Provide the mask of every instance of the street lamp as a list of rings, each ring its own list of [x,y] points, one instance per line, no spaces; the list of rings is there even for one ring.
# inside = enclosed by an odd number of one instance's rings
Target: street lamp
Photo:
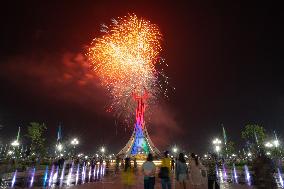
[[[252,155],[252,153],[250,152],[248,152],[247,156],[250,158]]]
[[[217,145],[216,147],[215,145],[215,150],[218,154],[220,152],[221,148],[221,147]]]
[[[220,145],[222,143],[221,140],[220,140],[217,138],[215,138],[212,143],[215,145]]]
[[[177,154],[179,150],[176,145],[172,147],[172,151],[175,159],[176,157],[177,159]]]
[[[276,148],[279,147],[280,144],[279,139],[278,141],[277,139],[273,141],[273,144]]]
[[[13,141],[11,144],[13,147],[18,147],[19,145],[19,144],[18,140]]]
[[[221,151],[221,147],[222,141],[220,139],[216,138],[212,141],[212,142],[215,147],[215,150],[219,156],[219,152]]]
[[[101,150],[102,154],[105,152],[105,147],[101,147],[100,152]]]
[[[178,150],[177,146],[173,146],[172,151],[175,155],[178,151]]]
[[[177,147],[174,147],[173,150],[174,153],[177,153],[178,150]]]
[[[63,148],[62,144],[59,143],[56,147],[59,152],[61,152]]]
[[[79,140],[77,138],[73,138],[70,143],[72,143],[70,144],[74,146],[73,147],[74,151],[73,149],[74,156],[76,154],[75,149],[78,144],[79,144]]]
[[[74,147],[74,148],[79,144],[79,140],[76,138],[75,138],[71,140],[71,145],[75,146]]]
[[[265,147],[270,148],[274,147],[273,146],[273,143],[269,142],[266,142],[265,145]]]

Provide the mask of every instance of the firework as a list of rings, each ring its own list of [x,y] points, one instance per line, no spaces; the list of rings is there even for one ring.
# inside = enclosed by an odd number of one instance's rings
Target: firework
[[[95,72],[100,79],[102,85],[108,89],[112,97],[113,101],[111,106],[111,110],[115,109],[119,113],[126,111],[128,112],[133,112],[133,106],[135,109],[136,103],[131,99],[133,94],[133,93],[141,95],[147,90],[150,95],[148,101],[153,102],[160,93],[166,94],[167,90],[163,87],[166,82],[167,84],[166,78],[162,72],[156,69],[156,65],[164,62],[159,55],[162,49],[161,44],[162,36],[157,26],[144,19],[140,19],[135,15],[130,15],[123,18],[112,19],[112,23],[108,26],[104,24],[101,30],[104,33],[102,37],[94,39],[89,48],[87,55]],[[159,81],[162,75],[164,79],[163,82]]]

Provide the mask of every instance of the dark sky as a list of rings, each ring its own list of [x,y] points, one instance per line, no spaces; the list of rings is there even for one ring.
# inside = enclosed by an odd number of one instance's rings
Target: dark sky
[[[102,144],[115,153],[124,146],[130,136],[132,125],[127,127],[114,118],[111,114],[105,112],[109,102],[106,91],[100,87],[97,79],[89,68],[84,55],[87,46],[93,38],[100,35],[100,24],[109,23],[111,18],[134,13],[158,25],[164,37],[162,55],[169,66],[166,70],[170,83],[176,90],[170,92],[169,99],[162,99],[154,111],[154,115],[147,124],[154,142],[161,150],[175,144],[188,151],[203,152],[208,149],[210,142],[213,137],[221,134],[221,122],[226,127],[228,138],[241,143],[240,130],[248,123],[257,123],[262,125],[270,132],[276,130],[280,135],[284,130],[284,93],[283,84],[284,78],[282,66],[283,60],[283,19],[279,5],[271,4],[211,3],[190,3],[171,1],[148,1],[111,2],[101,1],[61,1],[56,3],[37,1],[26,1],[21,3],[1,4],[0,59],[0,123],[3,127],[0,133],[2,142],[10,141],[16,134],[17,127],[22,125],[24,132],[29,121],[45,122],[48,127],[48,138],[51,143],[55,141],[57,125],[62,122],[64,139],[77,135],[81,142],[81,149],[93,152]]]

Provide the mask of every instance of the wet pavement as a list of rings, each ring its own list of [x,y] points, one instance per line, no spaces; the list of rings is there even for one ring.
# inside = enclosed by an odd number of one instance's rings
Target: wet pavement
[[[114,169],[107,169],[103,166],[98,166],[93,169],[86,167],[82,167],[74,166],[70,175],[70,169],[64,171],[64,174],[62,174],[62,170],[58,170],[56,167],[47,171],[41,170],[34,173],[30,172],[22,172],[17,173],[17,177],[14,184],[13,188],[74,188],[87,189],[91,188],[100,189],[124,189],[125,187],[122,182],[122,172],[115,173]],[[246,185],[245,183],[241,184],[232,183],[228,182],[221,183],[221,189],[250,189],[254,187]],[[143,189],[143,176],[140,169],[135,174],[134,179],[134,183],[130,189]],[[13,174],[10,174],[10,179],[5,181],[7,183],[0,188],[11,188],[13,180]],[[174,175],[172,175],[172,189],[179,189],[179,183],[175,183]],[[161,189],[161,185],[160,180],[156,177],[155,189]],[[204,185],[198,187],[198,189],[203,189],[207,188],[207,183],[204,179]],[[188,182],[188,188],[193,188]],[[30,176],[34,175],[34,177]]]

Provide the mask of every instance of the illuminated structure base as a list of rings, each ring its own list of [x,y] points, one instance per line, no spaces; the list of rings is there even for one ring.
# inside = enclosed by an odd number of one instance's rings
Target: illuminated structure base
[[[145,93],[141,96],[137,95],[138,94],[133,93],[133,97],[136,102],[137,102],[136,113],[136,122],[135,124],[133,133],[130,139],[126,145],[117,155],[118,157],[122,158],[134,156],[138,159],[145,159],[147,155],[147,154],[151,153],[154,157],[158,157],[160,156],[160,152],[159,151],[153,144],[146,129],[144,120],[145,106],[146,108],[145,102],[148,97],[148,93],[145,89]]]
[[[146,159],[148,153],[150,153],[155,157],[160,157],[160,151],[156,148],[151,140],[147,131],[146,127],[144,125],[144,129],[140,129],[142,128],[138,126],[135,126],[134,130],[130,139],[127,143],[125,147],[116,155],[121,158],[130,157],[134,157],[137,159]]]

